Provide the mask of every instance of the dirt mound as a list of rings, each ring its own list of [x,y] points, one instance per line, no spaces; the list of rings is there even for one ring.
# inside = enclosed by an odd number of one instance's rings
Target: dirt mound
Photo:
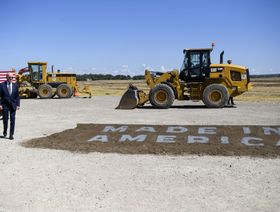
[[[90,152],[104,152],[130,154],[168,154],[179,155],[183,154],[216,155],[235,155],[239,156],[244,155],[251,156],[276,157],[280,155],[280,126],[191,126],[179,125],[175,126],[163,125],[133,125],[87,124],[78,124],[75,129],[71,129],[45,137],[33,139],[22,144],[24,147],[33,148],[43,148],[63,150],[67,150],[73,152],[89,153]]]

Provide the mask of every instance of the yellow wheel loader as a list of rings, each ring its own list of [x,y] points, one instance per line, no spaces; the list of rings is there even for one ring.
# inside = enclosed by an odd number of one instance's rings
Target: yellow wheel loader
[[[220,64],[211,64],[210,52],[214,49],[210,48],[205,48],[203,49],[184,49],[184,60],[180,72],[176,69],[165,73],[148,71],[150,70],[145,70],[145,80],[150,89],[149,94],[147,94],[143,91],[138,89],[133,85],[129,85],[129,87],[122,97],[119,104],[116,109],[131,109],[142,106],[149,101],[155,108],[166,109],[172,106],[175,99],[180,100],[188,100],[197,101],[202,100],[207,107],[212,108],[221,108],[227,105],[229,98],[237,96],[247,91],[251,86],[250,82],[249,69],[245,67],[231,64],[230,59],[227,64],[223,64],[223,51],[220,55]]]
[[[17,81],[19,85],[19,93],[20,97],[25,98],[37,98],[38,95],[41,99],[46,99],[53,98],[56,94],[60,98],[69,98],[74,95],[75,96],[79,94],[86,94],[91,99],[91,89],[87,86],[81,91],[77,84],[76,77],[76,73],[61,73],[59,70],[54,73],[52,65],[52,72],[47,72],[47,62],[28,62],[28,67],[22,69],[18,72],[17,77]]]

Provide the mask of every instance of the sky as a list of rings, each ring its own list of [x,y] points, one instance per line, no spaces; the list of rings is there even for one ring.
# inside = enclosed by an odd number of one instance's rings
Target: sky
[[[28,61],[43,61],[48,62],[49,71],[52,64],[57,69],[74,72],[78,74],[88,73],[138,75],[144,74],[145,67],[157,71],[167,71],[175,68],[180,70],[183,60],[183,48],[209,48],[214,41],[215,46],[211,56],[212,63],[218,63],[220,51],[225,50],[224,61],[231,59],[234,64],[249,67],[251,74],[265,74],[280,73],[280,8],[280,0],[203,0],[197,1],[191,0],[0,0],[0,70],[20,69],[26,67]]]

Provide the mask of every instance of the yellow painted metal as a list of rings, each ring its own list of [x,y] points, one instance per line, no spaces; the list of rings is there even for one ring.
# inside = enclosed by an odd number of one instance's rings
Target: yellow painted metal
[[[143,106],[148,100],[149,102],[149,95],[144,92],[145,91],[139,90],[138,93],[139,103],[138,101],[138,106]]]
[[[246,67],[230,64],[211,64],[210,66],[211,72],[209,77],[203,81],[199,82],[184,82],[179,79],[179,71],[175,69],[171,71],[163,73],[157,76],[153,75],[153,71],[145,70],[145,78],[147,85],[152,89],[156,85],[161,83],[168,84],[173,90],[175,94],[175,98],[178,100],[202,100],[203,96],[203,92],[206,87],[211,84],[217,83],[218,84],[223,84],[227,89],[229,96],[234,97],[239,95],[247,91],[252,88],[252,84],[248,82],[247,75],[247,69]],[[142,92],[139,96],[139,104],[144,106],[144,103],[148,101],[149,95]],[[212,93],[210,98],[214,100],[221,98],[221,94],[217,92]],[[241,79],[237,80],[233,80],[231,74],[233,72],[240,74]],[[161,94],[158,94],[158,99],[160,100],[164,98]]]
[[[221,83],[225,85],[228,91],[230,96],[234,97],[239,95],[247,91],[252,88],[250,83],[248,83],[246,68],[246,67],[230,64],[211,64],[210,66],[211,70],[215,70],[215,68],[222,68],[222,72],[211,72],[210,74],[210,78],[211,80],[220,79]],[[231,74],[233,72],[239,73],[241,78],[238,80],[233,80]]]
[[[71,89],[73,94],[79,96],[77,95],[82,95],[86,96],[91,97],[91,90],[88,86],[82,89],[83,90],[79,89],[77,82],[76,75],[75,73],[67,73],[58,71],[54,72],[47,72],[47,62],[28,62],[29,74],[21,73],[17,74],[17,81],[20,85],[19,90],[21,98],[22,97],[29,98],[33,98],[31,97],[35,95],[34,94],[30,95],[30,91],[36,92],[36,89],[38,89],[40,85],[47,84],[54,86],[53,89],[53,96],[55,95],[56,89],[54,85],[64,83],[68,85]],[[36,70],[32,70],[35,69],[36,67]]]
[[[212,91],[214,92],[210,93],[210,99],[215,102],[219,101],[220,100],[222,96],[221,92],[217,91]]]
[[[91,98],[92,96],[92,89],[90,85],[85,85],[81,90],[77,84],[76,85],[74,89],[74,96],[85,97]]]

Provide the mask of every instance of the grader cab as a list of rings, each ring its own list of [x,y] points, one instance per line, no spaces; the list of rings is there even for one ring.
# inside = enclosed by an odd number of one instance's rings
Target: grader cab
[[[247,91],[251,86],[250,84],[249,69],[245,67],[231,64],[229,60],[227,65],[223,63],[223,56],[224,52],[220,53],[220,64],[211,64],[211,59],[210,54],[213,48],[206,48],[202,49],[186,49],[183,51],[184,55],[184,60],[180,72],[175,69],[171,71],[163,73],[159,72],[145,71],[145,79],[150,90],[148,95],[134,86],[130,85],[129,89],[125,92],[121,99],[117,109],[131,109],[142,106],[149,101],[154,107],[164,109],[171,107],[175,99],[180,100],[190,100],[195,101],[202,100],[207,107],[214,108],[221,108],[227,105],[229,98],[237,96]]]
[[[19,84],[19,92],[21,97],[30,98],[37,98],[38,94],[40,98],[45,99],[53,98],[56,94],[60,98],[69,98],[75,94],[79,93],[83,93],[91,97],[91,92],[89,87],[85,87],[81,92],[77,84],[76,77],[76,73],[62,73],[58,70],[59,71],[54,72],[53,67],[51,72],[47,72],[47,62],[28,62],[28,67],[24,68],[19,71],[17,76],[17,80]]]

